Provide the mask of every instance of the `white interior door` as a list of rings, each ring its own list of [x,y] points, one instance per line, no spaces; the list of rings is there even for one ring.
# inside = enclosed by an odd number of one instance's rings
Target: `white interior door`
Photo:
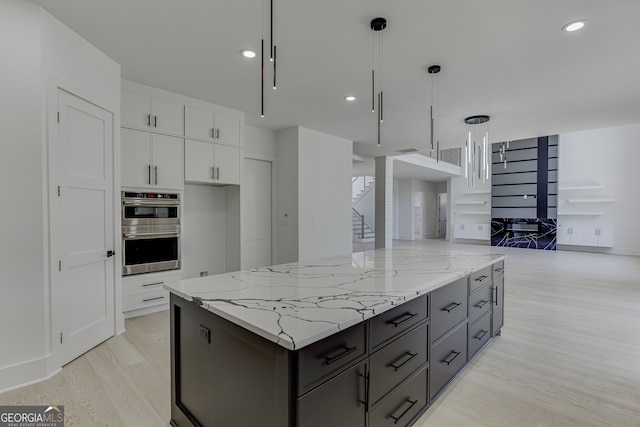
[[[244,205],[245,235],[244,239],[245,257],[245,269],[260,267],[272,265],[271,250],[271,233],[272,193],[271,184],[272,162],[250,159],[245,159],[245,175],[244,190],[246,195]]]
[[[445,238],[446,236],[447,200],[447,193],[439,193],[438,196],[438,238]]]
[[[58,94],[59,123],[51,140],[50,162],[51,202],[51,284],[53,351],[56,362],[63,365],[115,334],[114,291],[114,256],[108,256],[107,251],[114,249],[113,207],[113,114],[64,91],[59,89]]]

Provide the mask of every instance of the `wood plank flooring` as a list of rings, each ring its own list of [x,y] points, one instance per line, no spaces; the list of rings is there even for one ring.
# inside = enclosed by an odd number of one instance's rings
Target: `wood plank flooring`
[[[501,336],[496,338],[417,422],[416,427],[458,426],[640,426],[640,257],[632,257],[574,252],[552,252],[471,245],[450,244],[443,241],[430,240],[413,242],[394,242],[399,246],[431,246],[507,254],[505,277],[505,325]],[[64,367],[61,373],[46,381],[0,394],[0,405],[64,404],[68,426],[167,426],[170,418],[169,324],[168,311],[127,320],[125,333],[107,341]]]

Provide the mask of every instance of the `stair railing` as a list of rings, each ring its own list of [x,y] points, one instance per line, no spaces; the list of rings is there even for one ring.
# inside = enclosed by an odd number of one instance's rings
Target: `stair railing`
[[[354,214],[359,218],[360,224],[360,239],[364,239],[365,229],[365,227],[364,214],[359,213],[355,208],[352,208],[353,214]]]

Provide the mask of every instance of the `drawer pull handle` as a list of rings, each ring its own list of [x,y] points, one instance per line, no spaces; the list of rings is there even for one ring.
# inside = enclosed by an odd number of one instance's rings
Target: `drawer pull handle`
[[[359,373],[359,376],[364,379],[364,386],[365,386],[364,391],[365,401],[358,399],[358,402],[362,403],[367,409],[368,411],[369,393],[369,377],[368,373]]]
[[[356,351],[357,350],[357,346],[352,347],[350,348],[344,345],[343,344],[342,350],[344,350],[340,353],[334,356],[324,356],[325,361],[326,365],[329,365],[346,356]]]
[[[396,327],[409,320],[418,314],[419,313],[414,313],[406,312],[400,316],[388,322],[389,323],[391,323]]]
[[[156,300],[164,299],[165,298],[164,296],[160,296],[160,297],[151,298],[147,299],[144,299],[143,302],[148,302]]]
[[[399,421],[418,401],[416,400],[413,401],[407,398],[396,410],[397,411],[402,408],[402,406],[408,403],[410,404],[401,414],[397,416],[397,417],[392,414],[388,416],[394,420],[394,424],[397,424]]]
[[[444,311],[450,312],[462,304],[463,303],[458,303],[454,302],[443,308],[441,309]]]
[[[490,277],[486,275],[481,275],[483,276],[478,276],[480,277],[473,279],[476,281],[483,281]]]
[[[476,304],[475,303],[474,307],[481,308],[488,303],[488,301],[482,300],[480,301]]]
[[[475,337],[474,335],[474,339],[477,339],[481,341],[488,332],[489,331],[481,330]]]
[[[457,357],[457,356],[461,354],[460,352],[452,351],[443,361],[442,359],[442,363],[447,363],[445,364],[450,365]]]
[[[156,282],[152,283],[144,284],[141,286],[146,287],[151,286],[160,285],[164,284],[164,282]]]
[[[493,304],[497,306],[498,304],[498,288],[497,286],[493,286],[492,289],[493,290],[495,295],[495,300],[494,298]]]
[[[498,267],[497,269],[496,267],[494,271],[500,273],[502,273],[504,270],[504,268]]]
[[[413,359],[413,358],[417,356],[418,353],[413,353],[407,352],[404,354],[398,359],[394,362],[389,364],[388,367],[393,367],[395,372],[396,372],[403,366]],[[408,355],[409,357],[399,364],[396,363],[403,358]]]

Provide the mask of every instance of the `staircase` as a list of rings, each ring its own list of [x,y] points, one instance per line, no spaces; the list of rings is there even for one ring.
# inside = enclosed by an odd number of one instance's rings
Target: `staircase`
[[[371,176],[357,176],[352,178],[352,220],[353,242],[359,243],[366,242],[370,242],[375,240],[375,231],[368,225],[364,215],[359,212],[353,207],[375,184],[375,177]],[[373,217],[368,219],[372,221]]]
[[[352,222],[353,238],[353,242],[361,243],[366,242],[371,242],[375,240],[375,233],[364,220],[364,216],[359,213],[354,209],[352,209]]]

